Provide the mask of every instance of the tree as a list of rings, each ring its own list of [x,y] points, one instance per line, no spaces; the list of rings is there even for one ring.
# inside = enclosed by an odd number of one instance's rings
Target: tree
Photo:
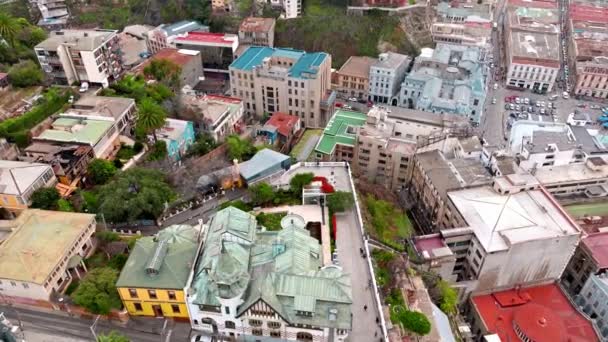
[[[203,134],[198,135],[196,141],[190,148],[188,151],[188,154],[201,156],[206,154],[213,150],[217,146],[213,138],[210,134],[206,133],[201,133]]]
[[[431,329],[431,324],[425,315],[419,312],[415,311],[410,311],[404,309],[397,313],[397,319],[402,326],[406,329],[415,333],[421,336],[427,335]]]
[[[20,29],[20,26],[16,19],[8,14],[0,11],[0,37],[4,38],[9,44],[14,45],[15,39],[14,39],[17,33]]]
[[[154,138],[155,143],[157,141],[156,132],[157,129],[161,128],[165,125],[166,117],[166,113],[163,107],[149,99],[145,97],[141,102],[138,107],[137,122],[136,124],[139,129],[147,134],[152,133]]]
[[[52,210],[56,209],[58,200],[61,198],[57,189],[53,187],[44,187],[38,189],[32,193],[31,199],[32,203],[30,207],[35,208],[48,210]]]
[[[37,64],[30,60],[26,60],[14,65],[9,69],[8,73],[11,84],[16,87],[27,87],[41,84],[44,78],[43,72]]]
[[[449,283],[443,280],[439,280],[437,285],[440,291],[441,297],[440,309],[449,315],[455,315],[457,311],[457,304],[458,298],[457,291],[449,285]]]
[[[68,212],[74,212],[74,209],[71,203],[66,199],[65,199],[62,198],[57,201],[57,208],[55,208],[59,211]]]
[[[162,160],[166,158],[168,154],[167,146],[165,141],[160,140],[155,142],[148,157],[149,160]]]
[[[154,59],[149,65],[144,68],[144,73],[147,77],[151,77],[160,82],[166,83],[167,84],[175,89],[180,88],[180,83],[181,67],[171,61],[167,59]]]
[[[314,177],[314,173],[298,173],[291,178],[290,183],[290,190],[294,193],[299,195],[302,191],[303,187],[311,183]]]
[[[241,139],[238,135],[230,135],[226,141],[228,148],[228,155],[231,160],[236,159],[240,161],[245,161],[251,158],[256,152],[256,150],[252,143],[248,140]]]
[[[108,334],[101,334],[97,336],[97,341],[95,342],[130,342],[130,341],[126,336],[122,335],[115,331],[112,331]]]
[[[166,176],[161,172],[153,169],[137,168],[133,168],[118,174],[106,184],[101,187],[98,192],[98,212],[103,213],[107,221],[112,222],[130,222],[140,219],[156,219],[163,211],[166,205],[172,202],[176,196],[174,191],[166,181]]]
[[[338,191],[327,196],[327,205],[330,211],[334,213],[339,212],[344,212],[352,208],[354,204],[354,201],[352,193],[343,191]]]
[[[88,174],[89,178],[94,184],[99,185],[105,184],[109,180],[116,174],[118,170],[113,163],[107,160],[103,159],[95,159],[88,165]]]
[[[272,187],[267,183],[263,182],[258,184],[250,186],[248,190],[251,197],[252,202],[257,205],[261,205],[269,202],[273,199],[274,195],[274,191]]]
[[[91,269],[81,281],[76,291],[72,294],[72,298],[75,304],[83,307],[94,314],[109,314],[112,309],[119,309],[121,306],[121,301],[115,286],[119,273],[118,271],[108,267]]]

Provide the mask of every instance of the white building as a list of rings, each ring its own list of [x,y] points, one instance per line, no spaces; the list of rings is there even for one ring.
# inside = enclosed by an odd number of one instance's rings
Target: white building
[[[97,29],[93,30],[63,30],[51,32],[48,38],[34,47],[38,60],[42,68],[55,83],[70,85],[76,82],[87,82],[107,87],[113,81],[119,78],[123,70],[119,41],[116,30],[108,30]]]
[[[258,2],[263,3],[267,3],[271,4],[273,8],[280,8],[282,13],[281,14],[281,18],[287,19],[296,18],[302,14],[302,0],[258,0]]]
[[[189,32],[209,32],[209,27],[201,24],[197,21],[188,21],[184,20],[171,24],[162,24],[152,30],[143,33],[149,53],[154,54],[165,48],[175,48],[174,40],[181,35],[187,34]]]
[[[231,134],[238,133],[243,123],[243,101],[237,98],[215,95],[206,95],[202,96],[188,95],[182,95],[181,100],[184,107],[184,114],[188,119],[197,123],[200,130],[209,133],[216,142],[222,142]]]
[[[608,195],[608,165],[605,160],[600,157],[590,157],[583,163],[579,163],[557,166],[539,168],[533,173],[537,180],[553,195],[558,198],[562,196],[571,196],[575,195],[579,196],[592,198],[597,197],[603,197]]]
[[[368,99],[375,103],[382,103],[386,104],[397,105],[397,99],[392,99],[399,93],[399,88],[405,76],[406,71],[411,61],[409,56],[391,52],[380,54],[377,60],[370,66]]]
[[[197,256],[192,275],[185,290],[187,305],[193,329],[231,337],[252,336],[280,338],[284,340],[313,341],[344,341],[352,325],[351,306],[352,301],[350,277],[337,266],[322,266],[322,255],[320,243],[304,228],[305,220],[296,214],[283,219],[283,229],[275,232],[257,230],[256,217],[231,206],[218,212],[212,219],[204,234],[203,243]]]
[[[589,317],[601,336],[603,341],[608,340],[608,274],[604,273],[597,275],[593,274],[588,278],[579,295],[575,296],[575,302],[585,314]]]

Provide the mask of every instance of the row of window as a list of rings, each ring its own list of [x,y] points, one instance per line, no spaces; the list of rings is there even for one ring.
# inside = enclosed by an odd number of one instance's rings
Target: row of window
[[[131,299],[139,299],[139,297],[138,293],[136,289],[128,289],[129,295]],[[150,290],[150,288],[147,292],[149,299],[159,299],[155,290]],[[176,295],[175,291],[167,291],[169,300],[176,300]]]
[[[177,314],[181,314],[181,311],[180,306],[176,304],[172,304],[171,307],[172,313]],[[139,312],[143,311],[143,308],[141,304],[139,303],[134,303],[134,307],[135,311]]]

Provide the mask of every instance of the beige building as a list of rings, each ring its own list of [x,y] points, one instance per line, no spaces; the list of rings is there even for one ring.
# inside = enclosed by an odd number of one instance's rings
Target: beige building
[[[363,56],[351,56],[336,73],[336,86],[333,88],[340,94],[346,97],[356,97],[360,99],[367,99],[369,86],[369,75],[371,66],[375,62],[375,58]]]
[[[119,41],[116,30],[108,30],[96,29],[94,30],[63,30],[51,32],[48,38],[34,47],[35,52],[42,69],[52,79],[54,83],[71,85],[76,82],[87,82],[107,87],[113,81],[119,78],[123,70]]]
[[[325,127],[333,106],[332,99],[336,96],[330,91],[331,65],[331,55],[321,52],[309,53],[298,50],[280,48],[260,47],[255,46],[248,49],[229,66],[232,96],[242,99],[245,105],[245,112],[260,118],[266,113],[282,112],[299,116],[304,127]]]
[[[26,208],[31,204],[31,196],[37,190],[44,187],[52,187],[58,182],[51,166],[46,164],[17,161],[0,160],[0,207],[14,213],[17,213]]]
[[[606,26],[607,21],[606,16],[601,17],[594,17],[592,21],[587,21],[575,15],[570,22],[571,39],[570,43],[571,61],[570,66],[574,68],[575,74],[574,90],[576,95],[580,95],[608,99],[608,56],[605,54],[608,49],[608,29]],[[599,24],[602,21],[606,22]]]
[[[455,2],[439,2],[436,7],[437,13],[431,26],[431,33],[434,41],[438,43],[447,43],[472,46],[477,46],[483,48],[488,48],[491,40],[493,15],[491,4],[487,3],[480,4]]]
[[[96,227],[95,215],[91,214],[50,211],[35,209],[27,209],[15,220],[0,222],[0,293],[7,297],[17,297],[48,301],[53,293],[63,293],[74,277],[81,278],[86,270],[83,260],[92,253],[94,246],[91,238],[95,231]]]
[[[238,33],[239,43],[241,45],[250,45],[274,47],[274,37],[276,20],[272,18],[248,17],[241,22]]]

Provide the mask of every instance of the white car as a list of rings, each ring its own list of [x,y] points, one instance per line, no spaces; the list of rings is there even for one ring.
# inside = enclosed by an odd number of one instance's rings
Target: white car
[[[564,99],[568,99],[569,97],[569,93],[567,92],[563,92],[562,96]]]
[[[357,98],[353,97],[347,99],[349,100],[347,101],[356,102],[359,100]]]
[[[89,87],[89,83],[87,82],[82,82],[82,83],[79,90],[80,93],[84,93],[84,92],[88,91]]]
[[[524,101],[524,102],[527,106],[530,102],[530,99],[529,98],[525,98]]]
[[[496,98],[493,98],[492,100],[492,104],[496,104],[497,101]]]
[[[515,102],[516,104],[520,104],[521,102],[520,98],[518,97],[516,97]]]
[[[495,90],[499,89],[498,88],[498,84],[496,83],[494,83],[493,88]]]
[[[213,342],[214,340],[214,338],[210,336],[200,335],[199,335],[192,336],[191,341],[192,342]]]
[[[353,107],[349,105],[346,105],[342,106],[342,108],[348,110],[352,110],[353,108]]]

